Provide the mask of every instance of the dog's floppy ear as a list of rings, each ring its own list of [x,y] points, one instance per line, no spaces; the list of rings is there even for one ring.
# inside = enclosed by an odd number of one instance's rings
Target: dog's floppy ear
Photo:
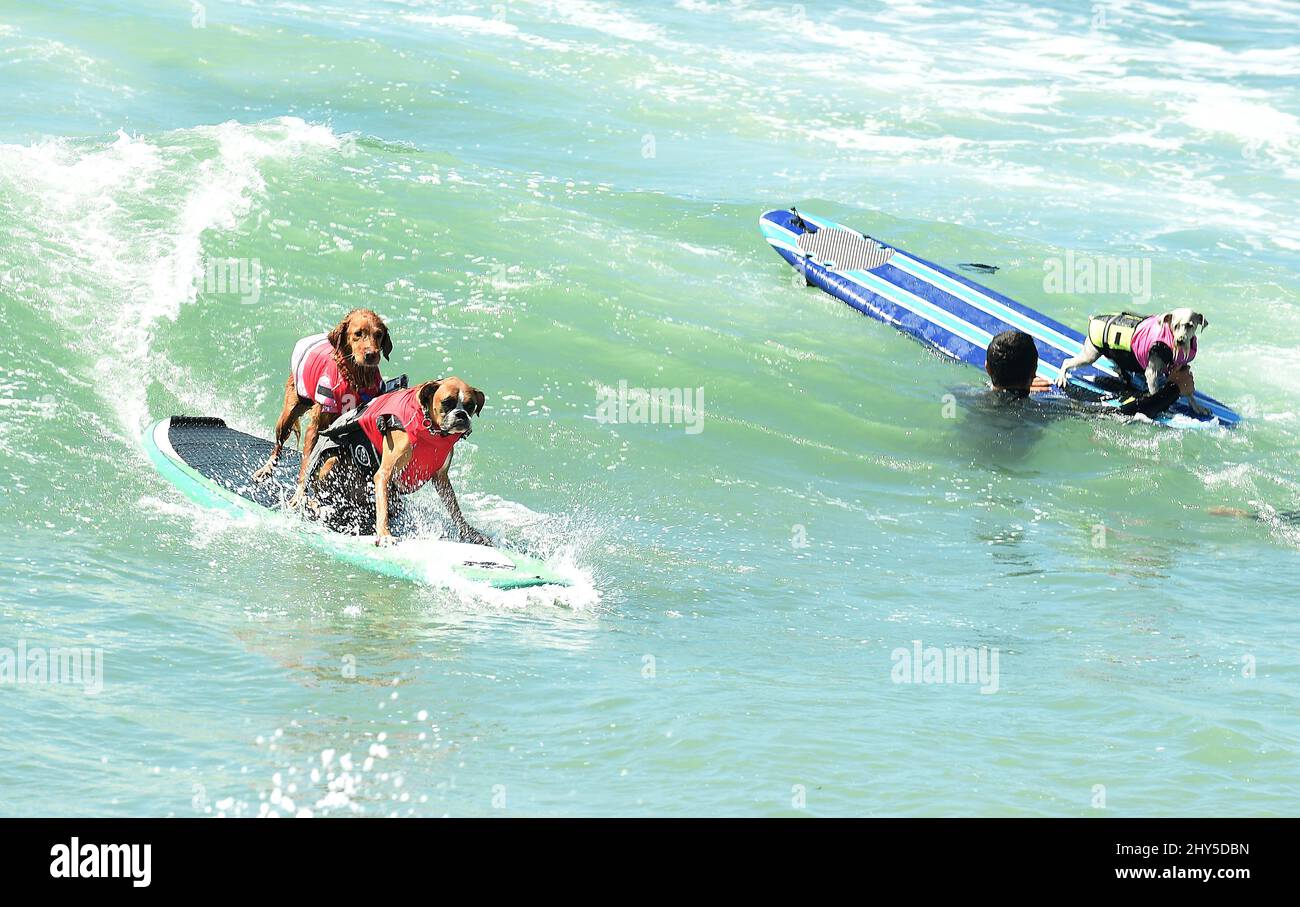
[[[1200,330],[1205,330],[1209,325],[1208,321],[1202,313],[1195,313],[1194,318],[1198,320]]]
[[[1171,326],[1172,322],[1173,312],[1166,312],[1160,316],[1161,322],[1167,326]]]
[[[381,321],[384,334],[384,338],[381,347],[381,351],[385,359],[388,360],[393,349],[393,345],[391,337],[391,333],[388,329],[386,324]]]
[[[343,319],[328,335],[328,340],[337,352],[343,353],[348,330],[348,326],[351,319],[351,313],[349,313]]]
[[[476,388],[469,387],[473,410],[472,414],[476,415],[480,414],[485,403],[485,394]]]
[[[440,380],[426,382],[419,392],[419,400],[422,408],[428,410],[433,399],[436,394],[441,382]]]

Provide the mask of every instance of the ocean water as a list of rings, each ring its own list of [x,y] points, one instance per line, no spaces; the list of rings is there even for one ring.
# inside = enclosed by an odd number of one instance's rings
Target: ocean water
[[[1300,530],[1277,514],[1299,508],[1300,254],[1300,5],[1290,2],[941,3],[605,2],[0,2],[0,654],[83,646],[101,657],[99,683],[0,683],[0,815],[1293,815],[1298,812]],[[478,593],[439,582],[395,583],[320,557],[277,519],[236,521],[197,509],[157,475],[141,451],[143,427],[172,412],[209,413],[261,435],[274,423],[292,344],[362,304],[385,315],[397,343],[390,369],[421,380],[454,372],[486,391],[488,405],[452,474],[473,523],[546,559],[575,582],[564,593]],[[1135,303],[1120,296],[1045,293],[1044,263],[1068,254],[1149,260],[1153,311],[1186,304],[1207,313],[1197,383],[1249,417],[1238,431],[1177,430],[1078,417],[1009,425],[964,405],[980,378],[797,282],[758,235],[759,213],[790,204],[858,227],[941,263],[994,263],[988,284],[1070,323]],[[620,385],[697,392],[698,425],[599,421],[599,394]],[[987,670],[977,684],[910,666],[915,649],[973,648]],[[214,278],[232,260],[254,280],[238,287]],[[1258,519],[1217,516],[1216,506],[1259,513]]]

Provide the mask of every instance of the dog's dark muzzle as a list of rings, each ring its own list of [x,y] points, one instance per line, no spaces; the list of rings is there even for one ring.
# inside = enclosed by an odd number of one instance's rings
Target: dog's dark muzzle
[[[451,411],[443,414],[443,430],[448,433],[462,433],[468,435],[471,430],[471,421],[468,412],[461,406]]]

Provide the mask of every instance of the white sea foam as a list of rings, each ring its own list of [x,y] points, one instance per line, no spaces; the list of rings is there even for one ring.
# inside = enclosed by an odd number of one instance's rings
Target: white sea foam
[[[1232,85],[1202,83],[1189,90],[1186,98],[1176,102],[1184,123],[1202,131],[1222,133],[1236,137],[1249,146],[1269,145],[1286,146],[1295,144],[1300,137],[1300,119],[1261,100],[1269,96],[1263,91],[1243,89]]]
[[[426,14],[407,14],[404,19],[413,23],[475,35],[512,39],[548,50],[566,53],[581,49],[572,42],[553,40],[523,30],[513,23],[497,18],[489,18],[460,14],[443,16]]]
[[[662,28],[619,10],[616,6],[597,3],[586,0],[544,0],[545,10],[571,25],[600,32],[619,39],[636,42],[654,42],[663,40],[666,34]]]
[[[259,167],[267,159],[337,149],[340,141],[330,130],[292,117],[255,125],[232,122],[179,131],[151,140],[119,132],[110,143],[90,145],[63,140],[47,140],[27,146],[0,145],[0,179],[19,200],[28,229],[41,231],[28,238],[44,249],[39,303],[80,340],[74,345],[93,360],[88,365],[128,434],[138,434],[148,420],[145,399],[148,380],[172,367],[151,342],[158,323],[178,317],[182,305],[194,302],[204,266],[203,237],[210,231],[232,230],[249,211],[255,197],[266,189]],[[194,167],[187,155],[211,142],[216,152]]]

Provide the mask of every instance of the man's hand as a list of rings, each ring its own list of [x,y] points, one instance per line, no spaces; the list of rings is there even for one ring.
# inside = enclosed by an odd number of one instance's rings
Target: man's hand
[[[1171,372],[1169,380],[1174,382],[1178,387],[1180,395],[1186,399],[1191,409],[1198,415],[1206,415],[1211,411],[1195,400],[1195,386],[1193,374],[1189,366],[1184,365]]]
[[[1053,389],[1054,384],[1043,377],[1036,375],[1033,379],[1030,388],[1031,393],[1047,392]]]

